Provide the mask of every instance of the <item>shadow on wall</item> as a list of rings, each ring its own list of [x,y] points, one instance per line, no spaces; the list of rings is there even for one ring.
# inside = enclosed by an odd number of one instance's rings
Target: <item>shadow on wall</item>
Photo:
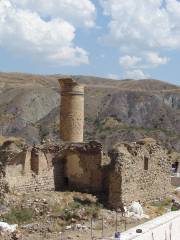
[[[55,191],[58,191],[67,190],[68,186],[68,177],[67,179],[64,175],[65,171],[65,160],[63,159],[57,158],[57,157],[53,159],[54,166],[53,171],[54,175],[54,179]]]

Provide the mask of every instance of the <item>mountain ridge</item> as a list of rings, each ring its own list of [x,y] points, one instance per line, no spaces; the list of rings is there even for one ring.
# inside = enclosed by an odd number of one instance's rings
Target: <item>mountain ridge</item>
[[[118,141],[134,141],[140,138],[147,137],[153,137],[160,141],[167,147],[176,151],[180,151],[180,87],[172,84],[153,79],[141,80],[115,80],[85,76],[71,76],[69,77],[73,77],[79,82],[85,84],[85,140],[97,139],[102,142],[107,150]],[[60,93],[59,85],[57,81],[59,77],[66,77],[66,75],[40,75],[17,73],[0,73],[0,134],[3,135],[21,137],[31,144],[40,142],[44,139],[59,140],[59,115]]]

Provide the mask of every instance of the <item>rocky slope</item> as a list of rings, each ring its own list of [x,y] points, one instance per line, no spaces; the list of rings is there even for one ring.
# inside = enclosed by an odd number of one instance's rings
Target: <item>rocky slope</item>
[[[108,149],[118,141],[135,141],[140,138],[151,137],[158,139],[171,150],[180,151],[180,87],[163,82],[151,79],[138,81],[132,80],[124,80],[118,81],[93,77],[80,76],[76,76],[77,81],[84,83],[86,85],[85,106],[85,139],[98,139],[103,142],[104,146]],[[0,135],[14,136],[24,138],[31,144],[40,142],[44,139],[58,140],[59,132],[59,105],[60,101],[58,79],[61,75],[45,76],[17,73],[0,73]]]
[[[93,216],[93,237],[99,240],[102,235],[102,217],[103,215],[104,224],[103,235],[111,239],[114,234],[116,222],[116,215],[115,211],[109,210],[104,207],[94,195],[72,192],[28,192],[26,193],[14,193],[6,194],[4,201],[1,205],[0,212],[0,216],[5,221],[12,224],[17,223],[18,227],[16,232],[11,233],[0,231],[0,240],[7,240],[58,240],[62,239],[77,240],[88,240],[92,239],[91,234],[91,217]],[[171,206],[170,199],[175,196],[179,200],[180,193],[176,193],[171,196],[171,198],[166,199],[161,202],[156,202],[149,204],[143,205],[144,212],[152,219],[165,213],[170,210]],[[126,226],[125,223],[125,219],[118,212],[118,226],[121,231],[134,227],[147,221],[147,219],[139,219],[130,217],[126,218]]]

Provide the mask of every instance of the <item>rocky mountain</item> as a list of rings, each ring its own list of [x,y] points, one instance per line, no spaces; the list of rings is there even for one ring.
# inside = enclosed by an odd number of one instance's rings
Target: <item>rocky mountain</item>
[[[151,79],[137,81],[128,79],[119,81],[88,76],[73,76],[80,82],[86,84],[85,105],[85,140],[95,139],[100,140],[104,145],[107,150],[118,141],[135,141],[138,139],[146,137],[152,137],[160,141],[171,150],[180,151],[180,87],[160,81]],[[59,138],[59,108],[60,100],[59,87],[57,79],[63,75],[46,76],[17,73],[0,73],[0,135],[21,137],[31,144],[40,142],[43,140],[53,140],[57,141]]]

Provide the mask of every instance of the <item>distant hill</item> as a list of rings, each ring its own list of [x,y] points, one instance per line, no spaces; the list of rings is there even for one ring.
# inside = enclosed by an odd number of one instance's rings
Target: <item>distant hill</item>
[[[153,137],[157,139],[170,149],[180,151],[180,87],[161,81],[151,79],[139,80],[114,80],[94,77],[92,76],[73,76],[80,82],[86,84],[85,107],[85,139],[99,139],[108,150],[116,141],[135,141],[140,138],[149,137]],[[40,142],[44,139],[57,140],[59,137],[59,108],[60,100],[59,87],[57,79],[63,75],[54,75],[48,76],[17,73],[0,73],[0,135],[23,137],[31,144]]]

